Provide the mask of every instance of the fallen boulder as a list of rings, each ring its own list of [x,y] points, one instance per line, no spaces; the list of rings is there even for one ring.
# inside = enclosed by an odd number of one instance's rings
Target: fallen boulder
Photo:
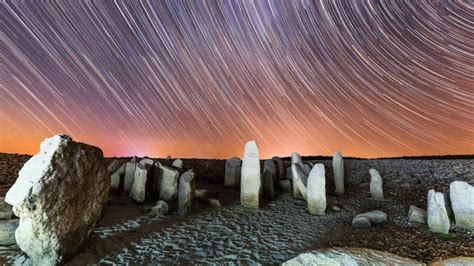
[[[427,213],[426,211],[415,206],[411,205],[409,209],[408,216],[408,220],[411,222],[422,223],[426,223],[427,217]]]

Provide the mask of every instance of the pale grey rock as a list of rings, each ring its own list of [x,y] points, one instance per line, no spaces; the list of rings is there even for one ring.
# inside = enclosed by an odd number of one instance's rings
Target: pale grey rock
[[[110,192],[111,193],[116,193],[118,192],[121,179],[121,176],[118,174],[115,173],[111,175]]]
[[[133,162],[127,162],[125,166],[124,188],[125,193],[126,192],[130,192],[130,190],[133,184],[136,166],[137,166],[137,163]]]
[[[140,160],[139,164],[141,164],[143,166],[150,165],[154,165],[155,162],[153,162],[155,161],[149,158],[142,158],[144,159]]]
[[[132,163],[137,163],[138,159],[135,155],[130,161]]]
[[[466,182],[460,181],[455,181],[450,184],[450,197],[452,209],[454,213],[456,225],[459,227],[467,229],[474,230],[474,187]]]
[[[255,141],[250,141],[245,144],[242,164],[240,200],[242,205],[249,208],[259,208],[260,202],[261,183],[259,151],[257,145]]]
[[[276,181],[276,168],[275,164],[273,160],[265,160],[263,170],[263,172],[268,171],[272,176],[274,181]]]
[[[178,159],[174,160],[171,166],[177,168],[182,169],[183,167],[183,161],[181,159]]]
[[[342,154],[338,151],[336,151],[333,157],[332,163],[333,169],[334,178],[335,186],[335,194],[340,196],[344,194],[345,190],[344,185],[344,167]]]
[[[32,260],[34,264],[55,264],[60,263],[65,255],[75,253],[88,237],[99,219],[103,208],[108,198],[110,183],[110,175],[105,167],[102,151],[98,148],[81,143],[74,142],[70,137],[63,135],[57,135],[42,141],[40,148],[40,152],[34,156],[23,166],[15,183],[7,193],[5,199],[7,203],[13,205],[13,211],[20,219],[19,226],[15,234],[17,244]]]
[[[4,197],[0,197],[0,220],[9,219],[11,219],[13,215],[13,212],[12,207],[10,204],[6,203]]]
[[[366,228],[371,226],[370,220],[366,217],[357,215],[353,218],[352,223],[352,227],[357,228]]]
[[[274,188],[274,174],[269,171],[269,170],[265,170],[263,174],[263,190],[264,194],[267,198],[272,199],[275,197]]]
[[[293,154],[292,152],[291,161],[291,165],[298,163],[302,164],[303,163],[301,157],[302,156],[298,153],[294,152]]]
[[[116,159],[114,159],[107,168],[108,172],[111,173],[115,173],[117,170],[121,165],[120,161]]]
[[[371,178],[370,185],[370,193],[372,198],[378,199],[382,199],[384,198],[383,193],[383,183],[382,178],[377,170],[373,169],[370,169],[369,172]]]
[[[156,202],[155,206],[153,206],[150,210],[149,215],[153,217],[161,216],[162,215],[167,214],[169,210],[169,206],[168,205],[165,201],[161,200],[160,200]]]
[[[474,257],[456,257],[454,258],[450,258],[445,260],[433,262],[428,265],[430,266],[470,266],[474,265]]]
[[[323,164],[318,163],[314,166],[309,175],[307,186],[307,196],[308,212],[313,215],[324,215],[326,210],[327,205],[326,198],[326,190],[325,169]]]
[[[145,202],[146,191],[146,187],[148,171],[147,170],[143,164],[140,163],[136,165],[134,177],[133,182],[133,184],[130,190],[129,196],[135,201],[141,203]]]
[[[378,210],[375,210],[367,212],[360,214],[359,214],[356,216],[368,218],[367,219],[370,221],[371,225],[375,225],[380,224],[386,221],[388,217],[386,213],[382,211]]]
[[[306,186],[307,182],[307,176],[305,172],[303,164],[299,163],[297,163],[292,165],[292,174],[293,178],[292,182],[293,186],[293,196],[297,198],[302,198],[306,200],[307,200]]]
[[[284,179],[286,180],[279,180],[277,181],[278,187],[282,190],[280,191],[287,192],[291,192],[291,180],[290,180]]]
[[[276,167],[277,173],[276,178],[277,176],[277,180],[281,180],[285,179],[285,171],[283,162],[281,158],[277,156],[275,156],[271,158],[273,160]]]
[[[0,246],[6,246],[16,244],[15,236],[15,232],[19,225],[19,219],[11,219],[9,220],[0,220]]]
[[[114,173],[115,174],[119,174],[117,175],[123,176],[125,174],[125,170],[126,164],[122,164]]]
[[[164,166],[157,162],[155,165],[159,168],[158,181],[157,183],[159,187],[159,198],[168,202],[177,198],[178,194],[178,186],[179,172],[175,169],[165,166]]]
[[[189,170],[181,175],[179,182],[178,203],[178,215],[186,215],[191,212],[194,201],[195,193],[195,181],[194,174],[193,170]]]
[[[240,178],[241,174],[240,172],[241,170],[240,165],[241,167],[241,162],[240,158],[236,157],[232,157],[232,158],[227,159],[225,167],[225,173],[224,186],[229,187],[239,187],[240,185]]]
[[[427,221],[427,212],[424,210],[415,206],[411,205],[409,209],[408,216],[408,220],[411,222],[421,223],[425,224]]]
[[[427,217],[427,221],[430,231],[437,233],[442,233],[446,234],[449,232],[450,224],[449,218],[447,212],[443,193],[436,192],[432,188],[428,193],[428,204]]]

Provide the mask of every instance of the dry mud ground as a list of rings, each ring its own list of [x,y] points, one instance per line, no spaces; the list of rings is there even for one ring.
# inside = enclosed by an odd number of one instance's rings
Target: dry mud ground
[[[340,212],[330,211],[324,216],[310,216],[306,210],[306,203],[281,192],[276,199],[266,201],[260,210],[245,209],[239,205],[239,190],[222,187],[225,160],[185,160],[185,168],[193,168],[197,176],[197,189],[206,189],[220,200],[222,208],[214,208],[198,202],[193,213],[183,217],[177,215],[176,204],[171,204],[170,213],[162,217],[152,218],[142,211],[144,206],[152,205],[154,200],[138,206],[125,196],[112,196],[104,210],[103,216],[83,250],[70,259],[66,264],[81,265],[88,263],[148,264],[165,263],[212,263],[233,262],[245,264],[258,263],[281,263],[292,258],[305,251],[322,247],[363,247],[385,251],[424,262],[429,262],[459,256],[474,256],[474,233],[453,226],[450,235],[444,236],[429,233],[427,225],[407,222],[407,214],[410,204],[426,209],[426,196],[430,187],[447,193],[450,181],[461,180],[474,183],[474,159],[381,159],[375,160],[345,159],[346,185],[346,195],[336,198],[331,195],[333,190],[331,161],[323,158],[314,161],[324,163],[326,167],[328,200],[331,206],[337,205],[342,208]],[[16,178],[17,173],[29,156],[0,154],[0,196],[4,195]],[[351,227],[351,220],[356,214],[376,209],[388,213],[388,223],[366,229],[355,229]],[[384,179],[385,200],[379,201],[368,198],[368,168],[377,168]],[[23,255],[17,246],[0,247],[0,263],[11,263],[16,259],[21,261]]]

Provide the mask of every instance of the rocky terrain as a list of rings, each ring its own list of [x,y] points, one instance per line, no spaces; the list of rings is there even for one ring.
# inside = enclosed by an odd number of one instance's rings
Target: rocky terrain
[[[243,263],[282,263],[312,249],[332,247],[348,247],[367,248],[390,252],[403,257],[426,263],[459,256],[474,257],[474,233],[466,229],[458,228],[452,222],[449,234],[430,233],[427,224],[408,222],[408,211],[411,204],[426,210],[428,189],[447,193],[451,182],[458,180],[474,183],[474,158],[419,158],[367,160],[363,159],[344,159],[345,180],[345,194],[335,197],[331,158],[302,157],[304,162],[323,163],[326,169],[327,210],[325,216],[313,216],[308,213],[306,201],[277,190],[275,199],[264,201],[261,209],[248,209],[240,205],[239,189],[224,187],[225,160],[201,160],[197,159],[183,160],[184,169],[194,169],[197,191],[207,190],[207,194],[218,200],[218,204],[198,200],[190,214],[184,216],[178,215],[178,204],[169,204],[170,211],[165,215],[152,216],[143,210],[154,205],[156,200],[147,199],[142,205],[123,195],[111,195],[91,236],[86,242],[83,249],[73,256],[66,264],[81,265],[88,263],[136,263],[140,264],[159,263],[204,263],[232,261]],[[0,154],[0,198],[10,188],[18,176],[18,172],[29,157],[24,155]],[[386,222],[367,228],[354,228],[351,223],[355,215],[372,210],[381,210],[388,215]],[[384,200],[369,198],[370,168],[377,169],[383,179]],[[0,246],[0,263],[21,262],[26,257],[17,246]],[[290,158],[283,158],[285,169],[290,166]],[[120,162],[128,162],[131,158],[121,158]],[[170,164],[164,159],[157,159],[164,164]],[[107,158],[107,164],[113,161]]]

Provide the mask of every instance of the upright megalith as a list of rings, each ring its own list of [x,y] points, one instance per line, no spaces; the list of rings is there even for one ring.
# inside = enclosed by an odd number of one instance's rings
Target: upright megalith
[[[428,193],[428,206],[427,211],[428,213],[427,220],[430,231],[437,233],[443,233],[448,234],[450,226],[450,221],[447,212],[443,193],[439,192],[435,192],[432,188]]]
[[[187,215],[191,210],[193,205],[195,193],[195,181],[194,174],[193,170],[189,170],[181,175],[179,182],[178,199],[178,215]]]
[[[240,170],[241,162],[240,158],[236,157],[232,157],[232,158],[227,159],[225,166],[225,173],[224,186],[229,187],[236,187],[238,188],[240,184],[240,177],[241,175]]]
[[[302,163],[301,164],[303,163],[301,157],[302,156],[298,153],[294,152],[293,154],[292,152],[291,161],[291,165],[298,163]]]
[[[159,199],[161,199],[168,202],[172,200],[177,198],[178,190],[178,185],[179,173],[177,170],[170,167],[164,166],[158,162],[155,164],[158,168],[158,179],[156,183],[159,190]]]
[[[345,191],[344,184],[344,170],[343,159],[342,154],[338,151],[336,151],[333,157],[332,163],[333,169],[334,178],[335,186],[335,194],[338,195],[343,195]]]
[[[467,182],[459,181],[455,181],[450,184],[450,197],[452,209],[454,213],[456,225],[459,227],[467,229],[474,230],[474,187]]]
[[[327,203],[326,202],[326,192],[325,185],[326,187],[325,174],[325,169],[323,164],[317,163],[312,169],[309,175],[307,186],[307,196],[308,212],[313,215],[324,215],[326,210]]]
[[[293,197],[298,198],[302,198],[306,200],[307,198],[306,193],[307,177],[308,179],[304,165],[301,163],[297,163],[292,165],[292,187]]]
[[[124,188],[125,193],[126,192],[130,192],[131,187],[132,187],[135,174],[135,171],[137,164],[136,162],[127,162],[125,166]]]
[[[257,145],[255,141],[250,141],[245,144],[242,164],[241,181],[241,187],[240,200],[242,205],[246,207],[253,208],[259,208],[260,200],[261,185],[260,166],[259,151]]]
[[[6,202],[12,205],[14,212],[20,219],[19,226],[15,233],[17,244],[32,260],[33,264],[59,264],[66,255],[75,253],[88,237],[93,230],[95,224],[99,219],[109,193],[110,175],[105,167],[102,151],[98,148],[81,143],[74,142],[70,137],[63,135],[57,135],[42,141],[40,148],[40,152],[34,156],[23,166],[15,183],[6,194]]]
[[[377,170],[373,169],[370,169],[369,172],[371,178],[370,185],[370,193],[372,198],[378,199],[382,199],[384,198],[383,193],[383,183],[382,178]]]
[[[146,168],[143,164],[140,163],[136,165],[134,177],[132,186],[129,193],[130,197],[136,201],[136,202],[143,203],[145,200],[146,192],[146,188],[147,178],[148,172]]]
[[[116,159],[114,159],[107,168],[108,172],[111,173],[115,173],[117,170],[121,165],[120,161]]]
[[[271,174],[274,181],[276,181],[276,168],[275,164],[273,160],[266,160],[264,163],[263,172],[267,171]]]
[[[283,161],[280,157],[276,156],[275,155],[272,159],[276,167],[276,176],[277,180],[281,180],[285,179],[285,172]]]
[[[111,176],[110,191],[111,193],[115,193],[119,192],[119,188],[120,184],[123,179],[124,178],[122,178],[125,173],[125,168],[126,164],[122,164]]]
[[[265,170],[263,174],[263,190],[265,197],[272,199],[275,197],[274,186],[274,174],[272,173],[268,170]]]

